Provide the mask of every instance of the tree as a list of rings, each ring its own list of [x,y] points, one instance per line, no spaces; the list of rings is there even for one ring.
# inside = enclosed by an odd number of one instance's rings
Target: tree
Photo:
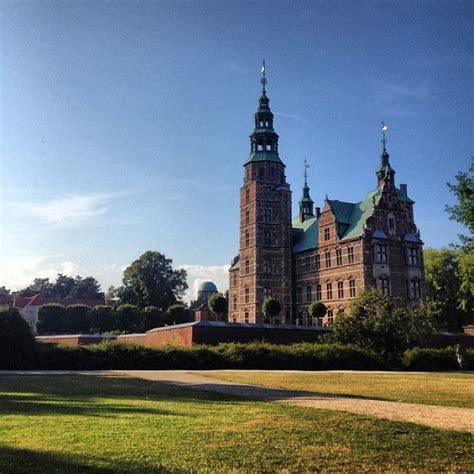
[[[52,297],[54,292],[53,289],[53,284],[49,280],[49,278],[35,278],[32,284],[24,289],[19,291],[18,294],[20,296],[30,297],[36,294],[40,294],[46,297]]]
[[[220,293],[216,293],[209,298],[208,303],[209,308],[212,313],[216,314],[218,318],[222,321],[226,319],[226,315],[228,310],[228,302],[226,298]]]
[[[65,307],[62,305],[53,303],[51,304],[42,305],[38,310],[36,327],[38,335],[51,334],[59,334],[63,333],[63,325],[65,313]]]
[[[56,297],[65,298],[70,295],[71,290],[75,285],[75,278],[61,274],[58,274],[57,278],[55,282],[52,287],[52,295]]]
[[[96,279],[92,277],[87,277],[83,278],[80,276],[76,276],[74,283],[67,296],[78,299],[100,299],[104,298],[104,294],[101,290],[100,285]]]
[[[185,305],[181,304],[174,304],[167,309],[166,314],[166,324],[181,324],[193,321],[194,317],[190,311]]]
[[[90,333],[90,320],[89,316],[90,312],[90,308],[87,305],[77,304],[67,306],[64,316],[62,329],[65,334],[73,334]]]
[[[450,219],[463,224],[468,230],[471,235],[459,235],[462,244],[462,248],[466,251],[470,251],[474,250],[474,242],[473,238],[474,228],[474,157],[471,157],[471,164],[468,172],[459,172],[455,177],[458,183],[454,184],[447,183],[450,190],[456,196],[458,203],[453,206],[446,206],[446,210],[450,215]]]
[[[272,325],[275,321],[275,318],[277,318],[281,311],[281,306],[279,302],[275,298],[271,297],[267,297],[264,301],[262,305],[262,310],[266,319],[269,320]]]
[[[320,301],[315,301],[308,306],[308,313],[312,318],[316,318],[318,320],[321,318],[323,318],[327,311],[327,309],[325,305]]]
[[[462,326],[472,320],[474,258],[472,253],[453,248],[432,249],[428,248],[424,250],[425,283],[426,297],[424,304],[424,308],[433,319],[434,324],[441,330],[456,331],[462,331]]]
[[[155,306],[163,310],[176,303],[180,300],[187,287],[185,270],[174,270],[172,266],[172,260],[166,258],[163,254],[153,251],[147,251],[124,270],[123,281],[123,286],[118,289],[117,293],[121,303],[125,303],[134,304],[142,308],[148,306]]]
[[[111,306],[103,305],[99,305],[91,308],[89,315],[90,325],[90,333],[98,333],[100,334],[117,330],[117,324],[115,312],[114,308]]]
[[[434,329],[427,319],[420,315],[419,310],[413,310],[399,306],[397,302],[386,296],[376,289],[371,289],[364,292],[352,302],[350,314],[340,313],[333,324],[333,339],[337,342],[346,344],[350,343],[363,348],[371,350],[381,355],[387,360],[399,357],[404,350],[410,346],[417,345],[428,339],[433,334]]]
[[[157,327],[161,327],[165,325],[165,316],[162,311],[158,308],[153,306],[149,306],[142,309],[143,323],[143,331],[147,331]]]
[[[116,307],[116,322],[117,322],[115,330],[118,331],[123,331],[129,333],[138,332],[141,327],[141,312],[139,308],[135,305],[129,304],[124,304]]]

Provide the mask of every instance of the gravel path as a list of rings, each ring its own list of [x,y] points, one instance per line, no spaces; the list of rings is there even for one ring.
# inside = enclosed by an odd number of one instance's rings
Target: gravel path
[[[185,388],[218,393],[222,394],[270,401],[294,406],[343,411],[397,421],[411,422],[435,428],[474,433],[474,409],[405,403],[364,399],[333,394],[285,390],[220,380],[187,371],[116,371],[0,371],[0,375],[79,375],[126,376],[140,378]]]
[[[127,371],[122,373],[131,376],[187,388],[213,392],[234,396],[238,396],[281,403],[295,406],[344,411],[397,421],[410,422],[437,428],[474,433],[474,409],[416,404],[356,398],[332,394],[284,390],[254,385],[250,385],[220,380],[186,371]]]

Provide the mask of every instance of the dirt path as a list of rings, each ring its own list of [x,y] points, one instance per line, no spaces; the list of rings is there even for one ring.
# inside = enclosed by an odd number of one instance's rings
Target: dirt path
[[[437,428],[474,433],[474,409],[416,404],[356,398],[332,394],[285,390],[253,385],[243,384],[220,380],[186,371],[127,371],[122,373],[131,376],[187,388],[213,392],[222,394],[252,398],[286,404],[295,406],[344,411],[397,421],[411,422]]]
[[[397,421],[411,422],[435,428],[474,433],[474,409],[373,400],[323,393],[284,390],[254,385],[250,385],[220,380],[187,371],[116,371],[0,371],[0,375],[73,375],[126,376],[140,378],[185,388],[268,401],[296,406],[343,411]]]

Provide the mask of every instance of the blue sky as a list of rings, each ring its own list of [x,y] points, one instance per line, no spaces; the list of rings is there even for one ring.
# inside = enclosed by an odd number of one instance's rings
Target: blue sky
[[[0,4],[1,28],[1,240],[0,283],[17,290],[37,276],[53,276],[58,271],[96,276],[104,287],[120,283],[123,268],[148,249],[159,250],[189,271],[191,291],[204,278],[214,279],[222,291],[226,288],[226,266],[238,249],[238,198],[260,86],[259,74],[262,57],[267,61],[268,92],[280,141],[280,151],[292,189],[295,213],[302,186],[303,158],[309,160],[311,194],[318,206],[325,196],[356,202],[374,187],[380,149],[380,123],[383,118],[389,124],[388,147],[398,183],[407,183],[410,196],[416,201],[415,217],[427,246],[439,247],[454,242],[462,228],[448,219],[443,206],[454,201],[445,184],[460,170],[467,170],[473,150],[473,3],[469,1],[307,1],[132,1],[51,1],[39,2],[5,1]]]

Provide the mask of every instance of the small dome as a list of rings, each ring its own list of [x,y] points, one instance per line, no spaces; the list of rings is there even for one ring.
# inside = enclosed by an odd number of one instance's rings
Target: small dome
[[[200,284],[198,292],[199,291],[214,292],[217,292],[217,288],[215,284],[213,282],[209,281],[206,281]]]

